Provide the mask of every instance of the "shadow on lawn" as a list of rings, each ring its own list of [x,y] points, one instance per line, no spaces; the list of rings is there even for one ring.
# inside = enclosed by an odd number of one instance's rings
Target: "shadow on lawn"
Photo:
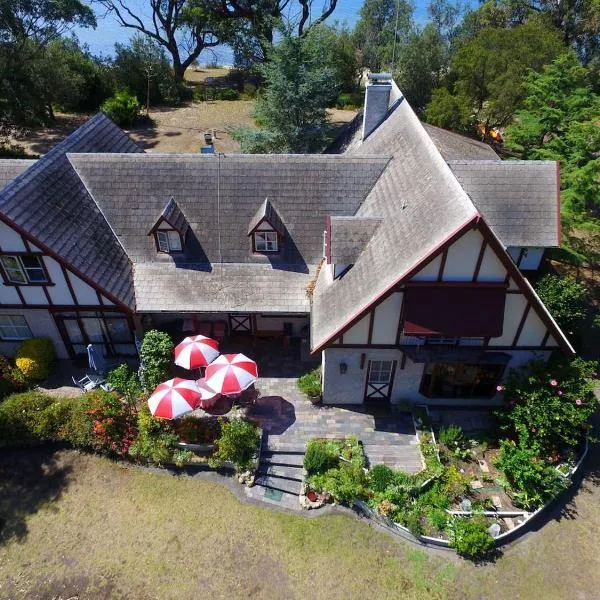
[[[58,500],[69,483],[72,467],[61,462],[57,455],[57,446],[46,446],[38,448],[5,451],[0,454],[0,546],[13,539],[23,540],[28,534],[27,518],[42,508]]]

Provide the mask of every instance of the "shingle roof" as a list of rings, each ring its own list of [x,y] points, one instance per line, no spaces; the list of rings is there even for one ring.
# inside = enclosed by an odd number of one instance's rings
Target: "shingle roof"
[[[252,217],[248,227],[248,235],[250,235],[263,220],[266,220],[273,228],[276,231],[281,235],[285,235],[285,227],[280,216],[271,202],[267,197]]]
[[[69,264],[76,272],[105,290],[112,299],[133,308],[134,304],[133,281],[130,261],[103,216],[67,159],[66,152],[118,152],[141,153],[142,151],[128,136],[103,114],[99,113],[88,121],[0,191],[0,213],[11,224],[29,233],[41,245]]]
[[[36,163],[36,160],[20,159],[0,159],[0,190],[24,171],[31,166]]]
[[[172,196],[160,214],[153,227],[153,229],[159,225],[164,220],[174,229],[178,231],[182,235],[184,235],[189,226],[186,218],[174,198]]]
[[[560,246],[560,236],[558,166],[555,161],[475,161],[451,161],[449,165],[457,179],[505,246],[556,247]]]
[[[312,345],[314,349],[320,347],[389,289],[447,238],[478,216],[477,210],[452,173],[407,102],[402,100],[387,118],[352,154],[392,154],[393,158],[356,214],[361,217],[381,218],[382,222],[372,239],[353,266],[342,279],[332,281],[330,269],[322,269],[313,295],[312,332]]]
[[[500,161],[501,159],[489,145],[482,142],[435,126],[423,122],[423,127],[433,141],[438,150],[447,161],[456,160],[493,160]]]
[[[332,217],[330,220],[330,247],[328,251],[328,262],[335,264],[340,264],[344,265],[354,264],[381,223],[381,219],[377,218],[349,217]]]
[[[323,256],[323,236],[326,215],[353,215],[375,183],[389,161],[387,157],[367,157],[308,155],[167,155],[153,154],[139,155],[70,154],[69,159],[106,217],[131,259],[136,263],[148,262],[294,264],[304,266],[319,263]],[[164,204],[164,198],[174,196],[190,225],[183,254],[175,257],[157,254],[152,237],[147,235]],[[286,235],[283,240],[281,253],[276,258],[253,254],[247,232],[248,224],[266,197],[270,198],[285,223]]]
[[[310,304],[306,289],[316,273],[316,267],[312,266],[305,272],[282,268],[274,268],[270,265],[226,264],[214,264],[210,270],[198,264],[167,264],[146,263],[135,265],[135,282],[137,310],[141,312],[167,311],[192,312],[259,312],[310,313]]]

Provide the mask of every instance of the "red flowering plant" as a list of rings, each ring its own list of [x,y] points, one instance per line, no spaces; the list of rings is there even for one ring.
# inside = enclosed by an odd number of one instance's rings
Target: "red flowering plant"
[[[547,461],[554,462],[560,460],[562,453],[576,447],[582,441],[590,426],[588,421],[598,406],[598,400],[595,395],[593,378],[595,369],[595,363],[578,358],[573,360],[549,361],[531,361],[519,369],[511,371],[503,389],[504,407],[496,413],[500,420],[501,428],[509,433],[523,444],[535,451],[537,455]]]
[[[123,401],[116,393],[112,392],[95,391],[90,393],[88,408],[86,414],[92,423],[93,440],[92,445],[98,451],[110,454],[127,455],[129,448],[134,442],[136,438],[136,412],[132,405]]]

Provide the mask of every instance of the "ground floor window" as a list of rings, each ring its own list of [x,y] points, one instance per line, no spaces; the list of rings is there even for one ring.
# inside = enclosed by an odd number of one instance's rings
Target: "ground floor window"
[[[105,356],[125,354],[123,355],[132,355],[136,353],[133,335],[129,321],[125,315],[114,312],[79,312],[54,313],[54,316],[70,355],[85,354],[88,343],[101,347]]]
[[[0,315],[0,339],[5,340],[23,340],[33,337],[32,333],[24,316],[20,315]]]
[[[425,367],[420,389],[420,393],[429,398],[490,398],[496,393],[496,387],[499,383],[504,371],[504,365],[490,364],[448,363],[427,363]]]

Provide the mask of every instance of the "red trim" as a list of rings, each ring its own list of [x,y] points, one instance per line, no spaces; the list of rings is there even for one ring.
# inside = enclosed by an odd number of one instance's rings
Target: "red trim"
[[[448,254],[448,248],[445,248],[442,254],[441,258],[440,265],[437,277],[437,281],[440,282],[443,280],[443,276],[446,263]]]
[[[410,281],[405,284],[405,289],[421,287],[446,288],[458,287],[463,288],[473,288],[477,289],[490,288],[507,288],[508,284],[504,281],[500,282],[482,282],[448,281],[444,282],[430,281]]]
[[[476,264],[472,280],[473,283],[477,282],[477,281],[483,260],[487,246],[487,241],[483,238],[482,243]]]
[[[375,309],[373,309],[369,314],[369,318],[368,339],[368,344],[372,344],[372,339],[375,316]]]
[[[527,303],[525,308],[521,319],[518,325],[515,335],[513,339],[512,346],[513,348],[517,348],[517,344],[519,339],[521,335],[531,308],[531,303]]]
[[[75,306],[78,306],[78,300],[71,282],[66,269],[64,265],[61,263],[60,265],[62,270],[63,278],[64,278]]]
[[[0,213],[0,219],[10,227],[16,230],[22,236],[30,241],[35,245],[39,247],[64,267],[67,266],[76,276],[80,278],[94,289],[98,290],[113,302],[130,312],[135,312],[130,307],[123,303],[123,301],[112,294],[99,285],[86,275],[77,269],[45,244],[38,240],[32,235],[2,213]]]
[[[560,247],[562,242],[561,219],[561,197],[560,193],[561,173],[560,161],[556,161],[556,173],[557,195],[557,220],[558,246]]]
[[[16,290],[20,300],[21,300],[22,306],[27,306],[27,303],[24,297],[20,288],[20,286],[15,286],[15,290]]]
[[[311,350],[311,354],[317,353],[334,338],[346,331],[362,318],[369,310],[373,305],[381,301],[394,292],[398,285],[408,280],[415,274],[437,257],[437,255],[459,238],[468,230],[475,226],[482,219],[478,212],[477,214],[462,225],[454,232],[433,248],[431,252],[413,267],[399,277],[389,286],[382,291],[380,295],[373,299],[320,344]]]

